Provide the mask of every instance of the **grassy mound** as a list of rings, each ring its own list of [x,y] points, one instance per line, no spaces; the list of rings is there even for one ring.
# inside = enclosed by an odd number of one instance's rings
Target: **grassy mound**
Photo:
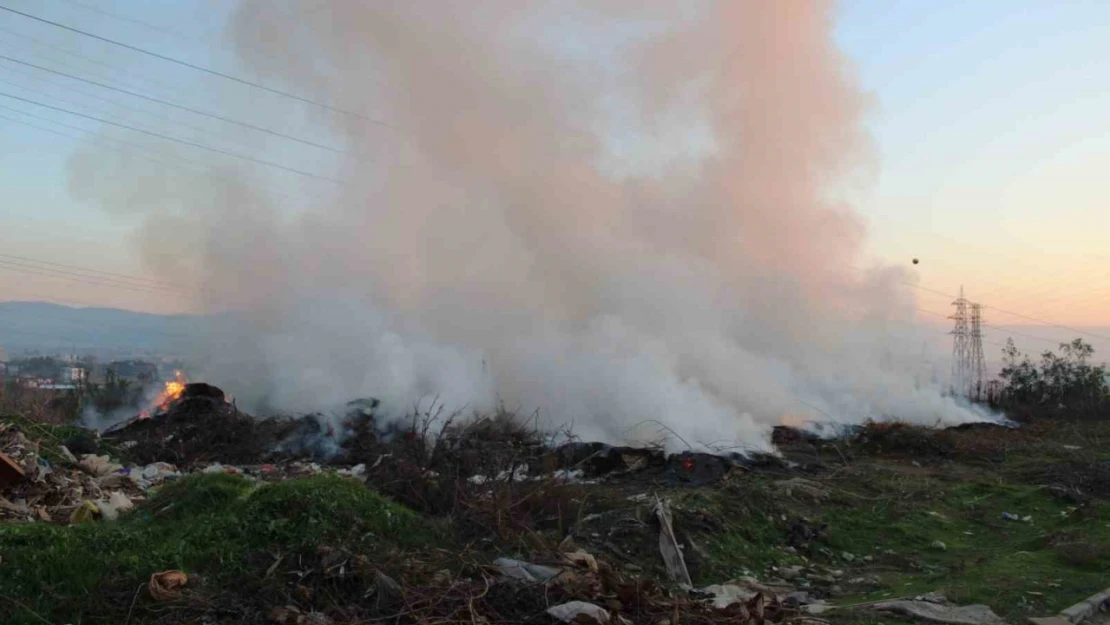
[[[312,556],[322,547],[370,556],[424,544],[436,536],[436,529],[407,509],[386,500],[355,481],[322,476],[258,486],[236,475],[197,475],[168,486],[140,508],[117,522],[62,527],[40,524],[0,524],[0,596],[6,623],[79,622],[124,622],[130,613],[132,622],[144,622],[156,607],[141,587],[153,573],[175,568],[190,574],[191,586],[211,595],[233,584],[237,593],[266,592],[268,571],[277,561],[290,562]]]

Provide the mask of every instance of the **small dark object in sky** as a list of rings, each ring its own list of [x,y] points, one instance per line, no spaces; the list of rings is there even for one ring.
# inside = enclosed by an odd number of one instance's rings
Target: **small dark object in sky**
[[[919,259],[914,257],[912,261],[914,265],[920,264],[919,263]]]

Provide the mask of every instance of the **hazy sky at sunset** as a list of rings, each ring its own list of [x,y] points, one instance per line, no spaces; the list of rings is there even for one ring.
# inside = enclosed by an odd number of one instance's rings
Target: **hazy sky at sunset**
[[[985,311],[991,323],[1027,325],[1032,322],[1000,312],[999,308],[1070,325],[1110,326],[1109,176],[1105,173],[1110,155],[1110,3],[1099,1],[890,2],[881,0],[845,0],[838,13],[837,39],[873,100],[867,124],[873,139],[871,167],[845,194],[869,223],[869,248],[877,261],[908,266],[916,255],[921,286],[951,294],[963,283],[971,296],[998,308]],[[70,132],[0,107],[0,253],[126,274],[144,272],[128,239],[134,216],[106,214],[69,196],[64,166],[76,140],[13,123],[9,117]],[[232,73],[239,72],[222,43],[223,2],[95,0],[0,0],[1,4]],[[154,92],[149,79],[162,81],[168,98],[187,92],[193,104],[206,101],[196,90],[218,88],[179,67],[170,66],[0,11],[0,53],[62,68],[119,78],[124,71],[144,91]],[[173,296],[90,285],[13,271],[0,264],[0,300],[41,299],[83,305],[94,304],[163,312],[180,309]],[[0,60],[0,93],[83,104],[89,99],[40,82]],[[92,130],[98,125],[0,97],[0,104]],[[920,289],[920,309],[948,314],[950,298]],[[185,35],[181,36],[92,12],[79,4],[101,7]],[[20,39],[20,35],[83,53],[83,61]],[[296,196],[298,180],[274,175],[273,184]],[[144,119],[118,108],[110,110],[138,124]],[[922,312],[924,322],[945,322]]]

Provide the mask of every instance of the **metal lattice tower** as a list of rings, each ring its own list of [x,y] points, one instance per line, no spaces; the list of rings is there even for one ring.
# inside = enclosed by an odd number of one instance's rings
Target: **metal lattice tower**
[[[982,324],[981,305],[977,303],[971,303],[969,346],[969,360],[968,367],[970,376],[969,383],[969,398],[977,401],[983,399],[986,389],[987,379],[985,361],[982,345]]]
[[[952,373],[951,389],[954,394],[959,394],[973,400],[981,400],[986,392],[987,379],[985,361],[982,345],[982,308],[980,304],[969,302],[964,296],[964,291],[961,285],[958,299],[953,302],[957,312],[949,318],[954,320],[954,327],[951,333],[953,337]]]
[[[971,340],[969,324],[968,302],[964,296],[964,291],[961,285],[958,299],[952,303],[956,308],[956,313],[948,318],[955,320],[952,332],[953,343],[951,389],[954,394],[967,394],[971,377],[970,364],[970,344]]]

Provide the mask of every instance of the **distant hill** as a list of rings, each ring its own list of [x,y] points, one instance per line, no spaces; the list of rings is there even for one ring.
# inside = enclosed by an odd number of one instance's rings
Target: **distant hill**
[[[176,351],[197,327],[202,318],[188,315],[161,315],[109,308],[77,308],[42,302],[0,302],[0,344],[11,358],[26,350],[37,350],[55,352],[75,351],[79,353],[104,352],[150,351],[164,353]]]

